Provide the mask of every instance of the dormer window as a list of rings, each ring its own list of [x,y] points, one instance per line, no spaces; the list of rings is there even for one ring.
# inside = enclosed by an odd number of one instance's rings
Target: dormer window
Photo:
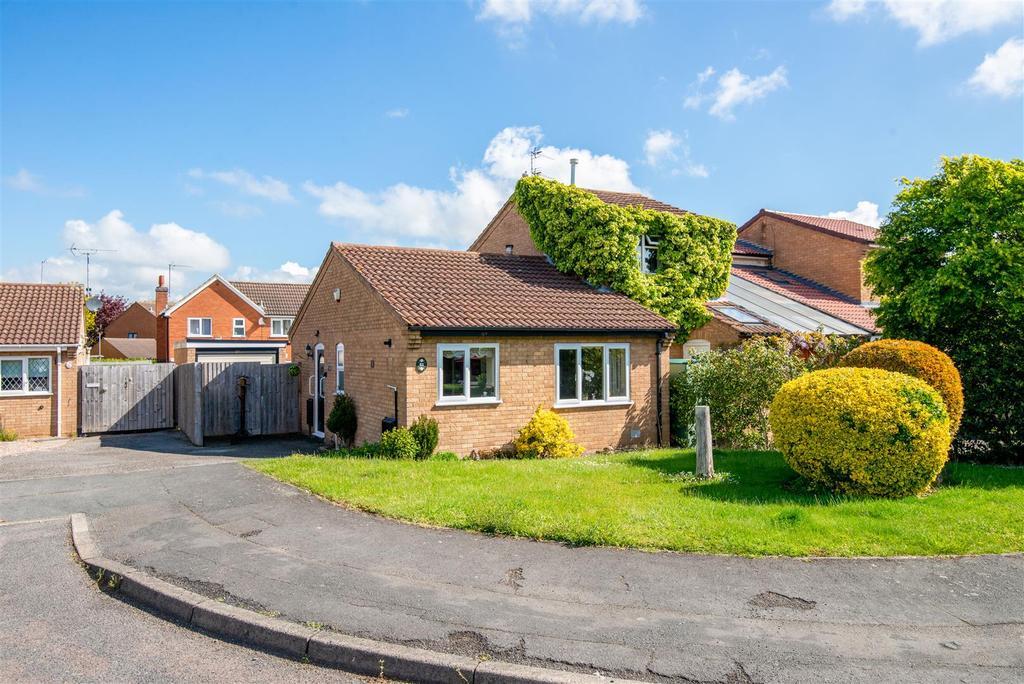
[[[657,272],[658,264],[658,259],[657,255],[659,242],[647,235],[643,235],[638,246],[638,258],[641,271],[646,274],[653,274]]]

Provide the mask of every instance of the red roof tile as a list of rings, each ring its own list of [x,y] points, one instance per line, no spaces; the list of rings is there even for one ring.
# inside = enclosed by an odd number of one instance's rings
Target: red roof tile
[[[852,324],[873,332],[878,330],[873,312],[848,296],[814,281],[781,269],[734,265],[731,272],[738,277],[776,292],[811,307]]]
[[[764,216],[772,216],[817,230],[865,243],[873,243],[877,240],[878,228],[845,219],[833,218],[763,209],[737,229],[741,232],[748,226],[758,219]]]
[[[772,256],[772,250],[744,239],[737,238],[732,251],[733,254],[749,255],[754,256]]]
[[[80,284],[46,284],[0,283],[0,345],[26,345],[49,344],[75,345],[81,342],[84,300],[84,290]]]
[[[264,313],[269,316],[295,316],[300,308],[309,288],[309,284],[253,281],[230,281],[232,285],[255,303],[263,307]]]
[[[543,257],[497,255],[447,250],[374,246],[334,243],[334,248],[396,311],[409,326],[417,328],[495,330],[665,332],[677,329],[671,322],[622,295],[597,289],[572,276],[560,272]]]
[[[691,213],[685,210],[638,193],[632,193],[587,189],[585,191],[595,195],[604,202],[620,206],[638,206],[647,209],[672,213],[680,215]]]
[[[105,338],[93,348],[93,353],[107,357],[137,359],[156,359],[156,340],[152,338]]]

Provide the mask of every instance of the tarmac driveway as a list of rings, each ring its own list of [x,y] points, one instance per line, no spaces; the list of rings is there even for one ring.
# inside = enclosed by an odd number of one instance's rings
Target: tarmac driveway
[[[553,667],[622,674],[637,678],[709,681],[1019,681],[1024,679],[1024,557],[1018,555],[963,558],[818,560],[754,559],[581,548],[417,527],[346,510],[257,474],[236,462],[240,456],[273,455],[311,448],[307,441],[267,442],[194,449],[172,432],[145,435],[80,439],[40,453],[0,456],[0,519],[20,520],[86,513],[103,554],[201,593],[296,620],[321,623],[355,635],[454,652]]]

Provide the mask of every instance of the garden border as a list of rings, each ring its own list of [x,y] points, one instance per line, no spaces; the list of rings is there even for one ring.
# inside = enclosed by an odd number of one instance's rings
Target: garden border
[[[79,558],[103,591],[116,594],[181,623],[215,637],[293,659],[373,677],[380,676],[398,680],[449,684],[632,684],[629,680],[473,658],[405,646],[319,630],[224,603],[179,587],[101,555],[91,533],[87,517],[81,512],[70,516],[72,542]]]

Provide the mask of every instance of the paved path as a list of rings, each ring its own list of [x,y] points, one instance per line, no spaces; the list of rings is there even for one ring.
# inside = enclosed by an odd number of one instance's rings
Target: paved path
[[[368,681],[345,673],[313,667],[213,639],[177,626],[101,593],[75,560],[68,539],[68,521],[63,517],[55,520],[0,525],[0,682],[94,681],[99,682],[335,682]]]
[[[705,681],[1019,681],[1024,679],[1024,556],[948,559],[830,560],[746,559],[569,547],[409,526],[336,507],[244,468],[233,460],[239,454],[293,449],[295,444],[221,448],[218,453],[187,448],[176,436],[164,435],[124,438],[84,439],[45,453],[45,465],[35,456],[0,459],[0,493],[0,517],[12,520],[86,512],[104,554],[192,589],[252,608],[276,611],[293,620],[323,623],[356,635],[455,652],[550,666],[618,673],[655,680],[665,678]]]

